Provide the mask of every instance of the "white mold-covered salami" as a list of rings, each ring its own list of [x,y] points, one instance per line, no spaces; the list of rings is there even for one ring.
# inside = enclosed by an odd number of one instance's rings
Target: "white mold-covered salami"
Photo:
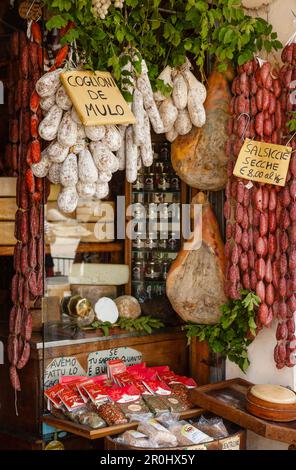
[[[145,138],[145,142],[140,148],[140,152],[141,160],[144,166],[148,167],[152,165],[153,161],[153,152],[152,148],[151,139],[150,125],[149,118],[146,112],[144,112],[144,126]]]
[[[71,148],[70,146],[70,152],[73,153],[78,154],[83,151],[83,150],[87,148],[87,142],[84,140],[79,140],[81,141],[77,141]]]
[[[63,114],[63,110],[56,105],[53,105],[39,125],[38,132],[41,138],[47,141],[51,141],[55,139],[57,135]]]
[[[77,125],[82,125],[82,123],[77,112],[76,111],[76,110],[73,105],[71,112],[71,116],[74,122],[76,122]]]
[[[89,199],[87,198],[91,198],[95,195],[96,191],[96,183],[86,183],[80,180],[79,180],[76,186],[76,189],[79,197]]]
[[[176,130],[174,125],[171,130],[167,132],[166,133],[166,139],[170,142],[172,143],[178,136],[178,132]]]
[[[195,91],[190,90],[189,93],[188,98],[188,110],[191,121],[194,126],[199,127],[203,127],[206,122],[206,113],[203,105],[199,100]]]
[[[57,203],[60,210],[65,213],[69,213],[73,212],[76,208],[78,203],[78,195],[75,186],[71,186],[62,189],[58,196]]]
[[[43,111],[47,113],[56,103],[55,99],[55,95],[50,95],[50,96],[43,98],[40,101],[40,107]]]
[[[48,177],[49,181],[54,184],[59,184],[60,182],[60,176],[62,163],[52,163],[50,166],[47,177]]]
[[[207,94],[205,86],[199,81],[189,69],[185,69],[182,73],[187,82],[189,91],[194,92],[197,96],[196,100],[202,104],[203,104],[206,98]]]
[[[104,126],[85,126],[84,128],[86,136],[91,140],[94,141],[99,141],[103,139],[105,135],[106,131],[106,127]]]
[[[119,162],[117,158],[111,151],[108,147],[101,142],[93,142],[89,145],[95,164],[100,172],[114,172],[118,170],[119,166]]]
[[[106,145],[107,145],[109,149],[113,152],[115,152],[119,150],[121,146],[122,142],[122,139],[120,131],[118,130],[116,126],[110,125],[111,126],[106,126],[106,132],[103,140],[101,141]]]
[[[96,180],[100,183],[107,183],[111,181],[112,177],[112,172],[105,171],[107,172],[99,172],[98,176],[98,180]]]
[[[85,128],[84,126],[80,124],[81,125],[77,125],[77,141],[81,141],[81,140],[86,138]],[[71,112],[71,116],[73,120],[72,114]]]
[[[70,153],[62,164],[61,168],[60,179],[61,184],[65,187],[75,186],[77,184],[78,180],[78,170],[77,157],[74,153]]]
[[[137,87],[143,96],[144,107],[147,112],[152,126],[154,130],[157,134],[163,133],[164,127],[156,105],[154,100],[153,93],[150,81],[148,75],[147,71],[147,67],[145,62],[143,59],[142,64],[142,72],[137,81]]]
[[[39,178],[43,178],[43,177],[47,176],[51,164],[45,149],[45,151],[42,152],[40,162],[31,165],[31,168],[34,175],[35,176]]]
[[[61,145],[70,147],[74,145],[76,143],[77,139],[77,126],[76,122],[72,119],[70,110],[64,114],[64,115],[61,121],[58,131],[58,141]]]
[[[79,179],[82,183],[94,183],[97,181],[98,177],[98,171],[93,159],[92,155],[88,149],[87,148],[85,149],[79,153],[78,165],[78,169]]]
[[[121,135],[121,139],[122,141],[120,149],[117,151],[117,155],[116,153],[119,163],[119,170],[124,170],[125,168],[125,163],[126,159],[125,154],[126,150],[125,143],[125,138],[126,130],[127,126],[121,125],[119,127],[119,131]]]
[[[173,86],[172,97],[174,104],[177,108],[179,110],[183,110],[186,108],[188,99],[188,90],[186,81],[181,73],[178,73],[174,79],[173,82]]]
[[[178,110],[174,104],[172,98],[168,98],[161,102],[159,109],[159,111],[164,127],[164,132],[169,132],[173,126],[178,116]]]
[[[59,107],[65,111],[67,111],[71,109],[72,105],[72,103],[68,95],[63,86],[60,86],[56,93],[55,99],[56,103]]]
[[[174,126],[175,129],[179,135],[185,135],[191,131],[192,127],[192,123],[187,109],[183,109],[185,110],[179,110],[177,119],[176,120]]]
[[[95,195],[94,195],[96,199],[100,200],[108,196],[109,192],[109,187],[108,183],[104,183],[98,182],[96,184],[96,190]]]
[[[36,83],[36,90],[39,96],[42,98],[52,95],[54,95],[57,91],[61,84],[60,79],[60,75],[62,71],[62,69],[58,69],[53,71],[45,73]]]
[[[172,75],[172,69],[169,65],[165,67],[165,68],[160,74],[158,78],[158,79],[163,81],[165,85],[169,85],[172,89],[173,88]],[[163,101],[167,98],[159,91],[156,91],[154,94],[154,100],[157,101]]]
[[[137,89],[135,89],[134,92],[133,96],[132,111],[136,119],[136,121],[134,125],[133,124],[134,139],[134,143],[139,146],[144,144],[145,140],[144,121],[144,110],[143,97],[141,92]]]
[[[138,150],[137,146],[134,144],[133,137],[133,131],[132,126],[128,126],[128,127],[126,131],[126,178],[128,182],[132,183],[136,181],[137,177],[137,168]]]
[[[65,147],[61,145],[58,141],[53,141],[46,149],[49,160],[54,163],[63,163],[69,152],[69,147]]]

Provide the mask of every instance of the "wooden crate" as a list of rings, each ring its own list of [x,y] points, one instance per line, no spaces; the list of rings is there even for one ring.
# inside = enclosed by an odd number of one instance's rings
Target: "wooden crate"
[[[14,236],[15,214],[17,209],[16,202],[16,178],[12,177],[1,177],[0,180],[0,245],[8,246],[15,245],[16,241]]]

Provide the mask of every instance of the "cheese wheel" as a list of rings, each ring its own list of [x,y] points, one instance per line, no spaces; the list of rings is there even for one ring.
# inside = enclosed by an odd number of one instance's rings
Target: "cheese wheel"
[[[107,297],[101,297],[96,303],[94,309],[95,307],[95,313],[98,320],[104,322],[109,322],[113,324],[117,321],[119,316],[118,309],[115,302],[111,299]]]
[[[277,385],[265,384],[259,384],[253,386],[250,391],[253,396],[257,398],[271,403],[286,404],[296,404],[296,394],[292,391],[282,386]]]

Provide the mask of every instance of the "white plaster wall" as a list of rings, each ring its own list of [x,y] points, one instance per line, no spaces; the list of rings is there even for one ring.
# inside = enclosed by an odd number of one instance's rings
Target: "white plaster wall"
[[[285,368],[279,371],[276,367],[273,358],[273,352],[276,342],[275,336],[276,322],[275,321],[271,329],[263,329],[258,336],[249,347],[249,356],[251,363],[246,375],[235,365],[227,360],[226,369],[226,378],[241,377],[246,379],[254,383],[270,383],[288,386],[296,390],[296,373],[295,368]],[[268,14],[266,9],[259,10],[258,13],[250,13],[254,15],[258,14],[272,23],[275,31],[277,31],[280,40],[284,45],[287,41],[296,30],[296,20],[291,11],[292,9],[296,15],[296,0],[275,0],[269,8]],[[248,433],[247,445],[249,449],[287,449],[287,444],[277,442],[262,438],[251,432]],[[278,60],[280,57],[280,51],[277,55]],[[271,56],[268,60],[272,60]]]

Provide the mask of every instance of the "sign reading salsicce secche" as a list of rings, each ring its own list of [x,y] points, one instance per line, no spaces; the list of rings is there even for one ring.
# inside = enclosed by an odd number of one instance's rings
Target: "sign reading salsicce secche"
[[[119,124],[131,124],[135,123],[135,118],[128,105],[122,95],[110,73],[106,72],[78,71],[68,71],[61,74],[61,79],[65,89],[69,96],[83,124],[87,126]]]
[[[285,186],[286,178],[289,166],[292,149],[291,147],[256,141],[248,139],[246,139],[241,149],[234,168],[233,174],[238,177],[254,181],[281,186]]]

